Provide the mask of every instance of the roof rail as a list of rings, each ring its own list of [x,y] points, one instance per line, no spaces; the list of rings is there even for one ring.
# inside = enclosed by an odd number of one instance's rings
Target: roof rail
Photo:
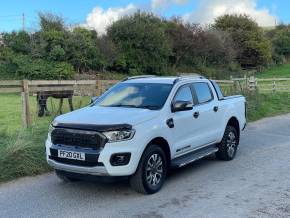
[[[125,81],[135,79],[146,78],[157,77],[154,75],[139,75],[141,76],[136,76],[128,77],[121,81]]]
[[[178,74],[178,77],[174,80],[173,84],[175,84],[181,80],[183,79],[190,78],[188,79],[192,78],[203,79],[207,79],[203,76],[198,74],[193,73],[195,74]]]
[[[199,74],[193,73],[181,73],[177,75],[181,78],[194,78],[205,79],[205,77]]]

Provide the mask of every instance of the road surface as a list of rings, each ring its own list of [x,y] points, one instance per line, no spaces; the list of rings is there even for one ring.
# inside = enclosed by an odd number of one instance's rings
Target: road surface
[[[276,117],[264,119],[249,125],[246,131],[242,134],[240,147],[236,159],[230,162],[219,161],[212,157],[201,160],[189,166],[175,171],[170,174],[162,190],[154,195],[147,196],[136,193],[131,190],[127,182],[111,184],[82,182],[72,183],[65,183],[56,178],[53,173],[39,176],[20,179],[15,181],[0,185],[0,217],[114,217],[213,217],[290,217],[290,114]]]

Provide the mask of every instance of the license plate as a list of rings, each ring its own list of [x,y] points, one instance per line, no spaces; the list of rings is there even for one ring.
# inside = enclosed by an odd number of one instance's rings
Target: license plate
[[[85,161],[85,153],[81,152],[69,151],[62,150],[58,150],[58,157],[61,158],[71,159],[76,160],[80,160]]]

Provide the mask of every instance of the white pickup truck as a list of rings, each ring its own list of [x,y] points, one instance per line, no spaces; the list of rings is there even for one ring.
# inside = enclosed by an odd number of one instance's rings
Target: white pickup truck
[[[187,77],[168,77],[140,76],[129,78],[115,85],[94,101],[87,107],[56,117],[50,127],[48,137],[46,141],[46,151],[48,164],[53,167],[60,178],[71,181],[91,177],[129,177],[131,186],[138,192],[151,194],[160,190],[164,182],[169,169],[181,167],[201,158],[215,153],[218,159],[229,161],[235,157],[240,138],[240,132],[246,127],[246,102],[244,96],[237,96],[223,97],[219,87],[215,82],[199,76]]]

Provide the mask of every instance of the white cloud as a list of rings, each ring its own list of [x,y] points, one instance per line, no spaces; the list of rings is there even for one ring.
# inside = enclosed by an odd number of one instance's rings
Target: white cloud
[[[278,18],[271,14],[267,8],[258,9],[257,7],[256,0],[199,0],[199,8],[195,11],[184,15],[183,17],[185,21],[200,23],[205,24],[209,24],[214,22],[215,18],[225,14],[246,14],[253,18],[260,26],[274,26],[277,19]]]
[[[172,5],[174,4],[177,5],[183,5],[187,3],[189,1],[187,0],[151,0],[151,9],[154,11],[161,11],[166,9]]]
[[[245,14],[249,15],[261,26],[274,26],[276,21],[277,21],[277,17],[270,13],[269,9],[265,8],[257,8],[256,0],[194,0],[199,2],[199,6],[198,9],[186,14],[182,16],[184,20],[188,22],[192,22],[204,24],[210,24],[214,22],[215,18],[225,14]],[[109,8],[106,10],[100,7],[95,7],[92,11],[87,17],[85,27],[91,28],[96,30],[100,35],[105,34],[108,26],[115,21],[126,15],[130,15],[134,13],[138,10],[152,11],[153,13],[160,14],[170,7],[176,5],[180,5],[184,6],[189,0],[151,0],[149,5],[141,5],[130,4],[124,7],[113,8]]]
[[[133,4],[130,4],[125,7],[113,8],[109,8],[105,10],[100,7],[95,7],[93,10],[87,17],[85,26],[89,28],[95,29],[100,35],[105,34],[106,32],[107,27],[115,21],[126,15],[128,15],[132,14],[138,10],[138,7]]]

